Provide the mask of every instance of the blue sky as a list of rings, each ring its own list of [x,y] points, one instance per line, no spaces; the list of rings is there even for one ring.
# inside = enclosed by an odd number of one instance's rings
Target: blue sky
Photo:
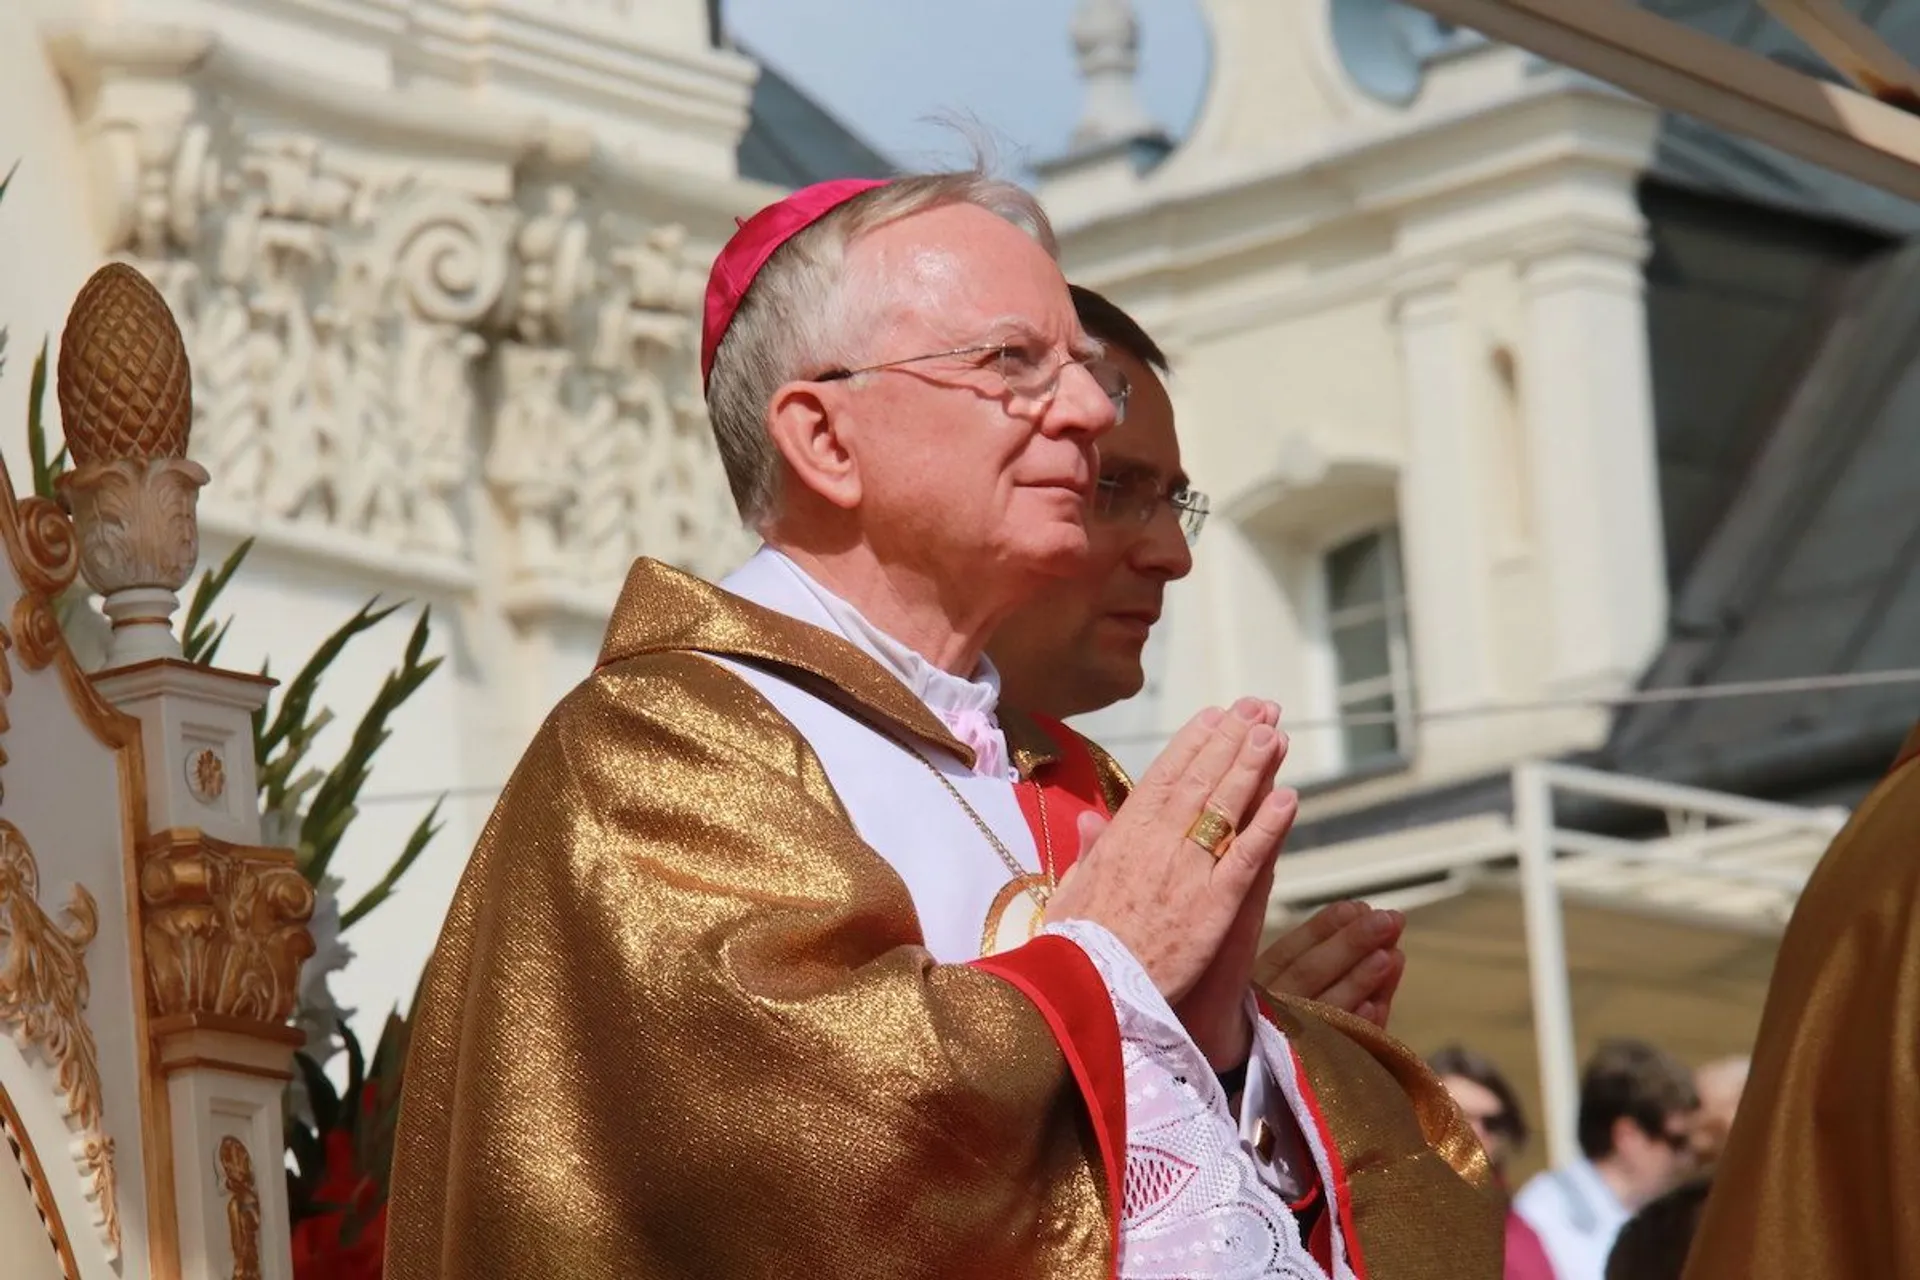
[[[1068,26],[1078,0],[726,0],[723,21],[740,43],[780,71],[892,160],[908,168],[931,168],[965,155],[951,130],[927,121],[934,114],[968,115],[986,126],[1008,170],[1061,154],[1078,118],[1082,95]],[[1140,96],[1149,113],[1176,137],[1184,135],[1201,105],[1210,53],[1200,0],[1134,0],[1141,24]]]

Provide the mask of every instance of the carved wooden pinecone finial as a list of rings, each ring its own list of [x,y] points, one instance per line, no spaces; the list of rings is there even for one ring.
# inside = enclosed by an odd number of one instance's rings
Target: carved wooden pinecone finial
[[[189,364],[181,333],[163,297],[136,268],[113,262],[97,270],[82,289],[69,312],[58,361],[58,394],[66,440],[76,465],[130,459],[182,458],[186,455],[192,410]]]

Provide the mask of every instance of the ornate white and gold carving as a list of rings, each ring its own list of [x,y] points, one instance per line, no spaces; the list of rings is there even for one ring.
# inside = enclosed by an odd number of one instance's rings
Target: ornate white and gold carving
[[[209,477],[203,467],[185,457],[192,409],[188,365],[182,336],[158,290],[134,268],[113,262],[95,272],[74,301],[63,337],[57,383],[65,434],[75,464],[55,481],[79,532],[79,567],[90,586],[103,595],[103,609],[114,624],[106,661],[113,666],[180,655],[171,625],[179,591],[198,561],[197,495]]]
[[[90,990],[85,953],[99,929],[95,898],[82,886],[74,885],[60,920],[49,914],[39,903],[39,866],[23,835],[12,823],[0,818],[0,1022],[23,1047],[41,1054],[52,1066],[69,1119],[79,1130],[70,1149],[87,1185],[98,1228],[111,1253],[117,1255],[121,1243],[113,1142],[104,1132],[102,1091],[98,1052],[85,1016]]]
[[[261,1229],[261,1202],[252,1160],[245,1144],[239,1138],[229,1135],[221,1139],[218,1149],[218,1160],[226,1201],[229,1238],[233,1259],[232,1280],[262,1280],[260,1243]]]
[[[38,1152],[13,1102],[4,1088],[0,1088],[0,1138],[8,1147],[8,1157],[15,1162],[24,1184],[34,1212],[52,1247],[62,1276],[67,1280],[80,1280],[79,1268],[67,1230]]]
[[[159,832],[142,852],[139,882],[148,965],[150,1005],[156,1017],[207,1015],[279,1025],[286,1023],[295,1005],[302,962],[314,951],[306,925],[314,909],[314,893],[288,850],[234,845],[189,828]]]
[[[194,752],[187,760],[186,777],[189,789],[196,798],[208,804],[217,803],[226,792],[226,766],[219,752],[209,747]]]

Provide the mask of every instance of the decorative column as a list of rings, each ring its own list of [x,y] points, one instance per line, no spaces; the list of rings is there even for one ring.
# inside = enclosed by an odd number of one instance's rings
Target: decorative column
[[[183,662],[171,619],[197,558],[196,496],[209,474],[185,456],[191,415],[190,378],[180,333],[160,293],[135,269],[113,263],[90,278],[70,311],[58,368],[58,392],[74,468],[58,481],[79,537],[81,572],[102,597],[114,630],[106,671],[94,679],[103,696],[141,721],[149,837],[138,853],[137,981],[145,993],[148,1067],[172,1145],[171,1169],[154,1177],[149,1203],[176,1216],[179,1275],[291,1280],[280,1099],[301,1034],[290,1026],[301,963],[314,949],[306,927],[315,899],[290,850],[261,847],[250,715],[265,701],[270,681]]]
[[[1664,637],[1668,599],[1643,283],[1647,242],[1637,227],[1568,220],[1522,247],[1526,368],[1523,391],[1533,470],[1531,480],[1553,625],[1555,693],[1576,695],[1613,693],[1633,685]],[[1618,220],[1638,218],[1629,205]]]
[[[1490,600],[1491,557],[1485,510],[1483,452],[1476,424],[1470,345],[1463,324],[1458,287],[1451,273],[1440,270],[1404,281],[1398,293],[1396,314],[1402,363],[1407,444],[1399,501],[1418,702],[1425,709],[1441,709],[1482,704],[1497,694],[1493,665],[1496,648]],[[1429,723],[1420,735],[1422,753],[1448,749],[1443,737],[1476,731],[1472,721]]]

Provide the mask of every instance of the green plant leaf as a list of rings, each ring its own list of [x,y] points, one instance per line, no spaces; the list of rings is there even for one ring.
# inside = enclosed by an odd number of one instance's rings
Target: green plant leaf
[[[423,609],[410,637],[401,666],[390,672],[354,731],[346,751],[316,788],[301,831],[300,848],[304,872],[316,884],[324,876],[349,824],[359,815],[356,801],[370,773],[372,760],[391,735],[387,722],[440,666],[442,658],[423,659],[430,632],[431,609]]]
[[[254,539],[249,537],[234,548],[218,568],[203,571],[197,583],[186,614],[183,629],[183,655],[188,662],[210,667],[232,621],[230,617],[217,627],[207,620],[211,610],[254,545]]]
[[[316,1135],[321,1137],[338,1127],[341,1113],[341,1101],[330,1080],[315,1060],[305,1052],[297,1052],[295,1059],[313,1117]]]
[[[443,829],[444,824],[436,821],[445,799],[444,795],[435,800],[428,812],[410,833],[401,853],[382,878],[348,909],[341,917],[340,928],[344,931],[382,904],[391,894],[398,882],[422,855],[430,841]]]
[[[49,459],[44,422],[44,404],[47,380],[48,343],[44,338],[30,376],[27,430],[27,443],[33,482],[33,492],[44,499],[59,500],[53,481],[66,469],[68,454],[64,443],[56,456]]]
[[[283,690],[271,723],[256,734],[256,763],[264,770],[270,754],[307,721],[322,677],[352,640],[378,624],[400,608],[401,604],[380,607],[376,596],[325,639],[295,677]]]

